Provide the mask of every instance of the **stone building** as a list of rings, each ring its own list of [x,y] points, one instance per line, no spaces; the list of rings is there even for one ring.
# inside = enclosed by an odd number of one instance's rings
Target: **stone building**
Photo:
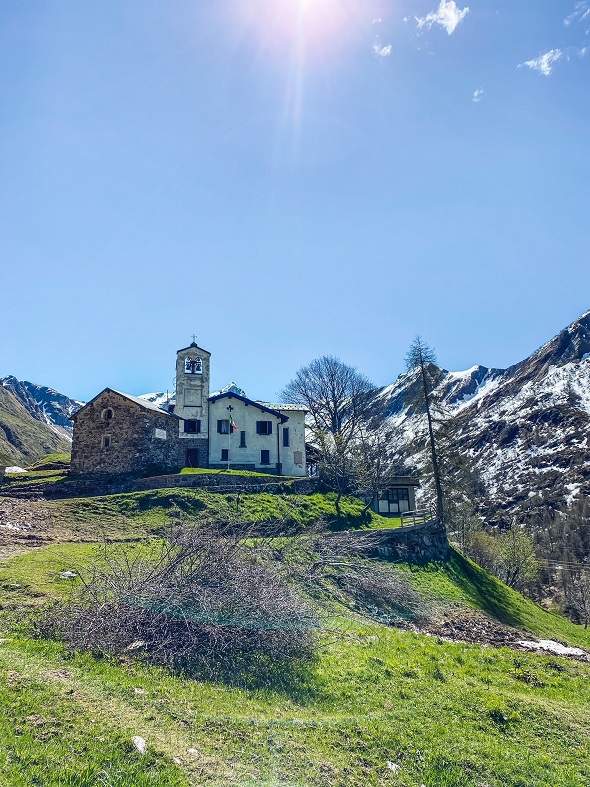
[[[133,472],[146,473],[159,468],[175,467],[178,462],[178,431],[181,418],[139,398],[106,388],[71,417],[74,424],[74,431],[72,447],[71,472],[76,475],[90,474],[113,475]]]
[[[210,353],[193,342],[190,346],[177,351],[175,404],[165,409],[148,401],[106,388],[71,417],[74,424],[71,471],[75,475],[108,475],[170,471],[184,467],[223,468],[246,469],[295,476],[306,476],[305,437],[305,409],[297,405],[271,404],[250,399],[235,387],[210,395]]]

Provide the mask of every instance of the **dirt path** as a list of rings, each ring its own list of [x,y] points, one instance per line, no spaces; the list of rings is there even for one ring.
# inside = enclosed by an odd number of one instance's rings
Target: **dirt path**
[[[552,654],[590,663],[590,654],[579,648],[572,648],[555,641],[545,639],[541,640],[520,630],[507,626],[489,617],[483,613],[465,606],[447,608],[428,620],[399,623],[399,627],[419,633],[437,637],[450,642],[460,642],[495,647],[507,647],[516,650]]]
[[[0,560],[52,541],[48,512],[42,502],[22,500],[4,497],[0,497]]]

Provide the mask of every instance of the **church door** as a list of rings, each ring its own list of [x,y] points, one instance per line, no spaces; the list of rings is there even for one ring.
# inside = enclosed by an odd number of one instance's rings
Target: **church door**
[[[188,467],[195,468],[199,467],[199,450],[196,448],[186,449],[186,466]]]

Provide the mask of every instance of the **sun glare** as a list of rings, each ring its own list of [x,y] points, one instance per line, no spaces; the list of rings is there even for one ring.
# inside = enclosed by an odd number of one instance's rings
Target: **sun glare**
[[[335,54],[359,34],[370,12],[367,7],[371,2],[363,4],[363,0],[249,0],[233,4],[234,21],[259,49],[272,54],[283,54],[296,48],[300,55],[307,58],[328,57]]]

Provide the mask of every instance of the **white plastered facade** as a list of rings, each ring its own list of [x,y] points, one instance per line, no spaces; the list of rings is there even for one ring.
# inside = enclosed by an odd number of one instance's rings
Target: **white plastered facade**
[[[294,405],[269,404],[258,402],[230,392],[211,396],[209,391],[210,371],[210,353],[194,344],[177,352],[176,369],[176,404],[174,412],[182,419],[198,420],[199,433],[187,434],[184,420],[179,422],[179,434],[186,446],[208,439],[208,465],[212,468],[227,468],[229,450],[229,467],[248,468],[263,472],[271,472],[289,476],[305,476],[307,472],[305,450],[305,410]],[[237,428],[228,427],[230,413]],[[196,359],[198,363],[198,373],[194,372]],[[259,426],[259,422],[266,422],[264,427]],[[226,422],[219,427],[218,422]]]

